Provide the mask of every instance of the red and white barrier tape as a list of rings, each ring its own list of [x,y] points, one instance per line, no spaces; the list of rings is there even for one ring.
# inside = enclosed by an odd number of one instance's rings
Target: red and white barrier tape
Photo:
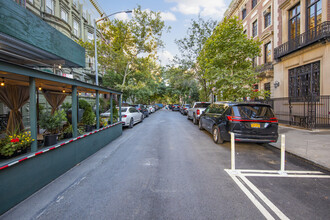
[[[75,141],[83,138],[98,132],[114,126],[120,124],[124,124],[124,122],[119,122],[112,124],[94,131],[77,137],[67,141],[63,142],[52,147],[35,153],[23,158],[19,158],[18,160],[14,161],[0,167],[0,171],[1,170],[14,165],[21,162],[36,156],[44,153],[55,149],[65,145],[69,143],[71,143]]]

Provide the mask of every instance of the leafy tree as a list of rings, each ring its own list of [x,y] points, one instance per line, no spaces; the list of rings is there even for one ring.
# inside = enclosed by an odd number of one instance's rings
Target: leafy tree
[[[97,41],[98,53],[98,61],[100,65],[100,69],[107,71],[103,78],[103,85],[109,87],[120,90],[124,93],[124,100],[131,97],[136,98],[139,100],[144,100],[146,96],[152,94],[154,86],[153,79],[156,67],[155,62],[157,56],[157,50],[163,46],[161,38],[163,31],[169,30],[161,19],[160,12],[155,12],[148,10],[143,11],[139,5],[134,11],[131,19],[125,21],[116,19],[106,21],[97,26],[103,38]],[[94,42],[83,42],[78,42],[86,49],[90,56],[94,56]]]
[[[242,22],[236,18],[225,18],[215,29],[212,35],[205,43],[203,49],[199,54],[198,61],[202,69],[205,69],[205,75],[208,80],[210,88],[216,88],[215,93],[223,100],[240,100],[244,97],[256,97],[260,95],[260,92],[254,92],[252,86],[258,81],[257,74],[252,66],[252,59],[260,54],[260,48],[261,42],[258,40],[248,39],[243,32]]]
[[[213,20],[209,19],[210,20],[205,20],[199,16],[197,20],[191,19],[191,25],[188,29],[187,36],[181,39],[176,40],[176,45],[177,44],[181,53],[181,58],[176,57],[176,62],[185,69],[189,70],[187,73],[189,74],[199,82],[199,85],[202,89],[200,93],[202,101],[207,101],[210,94],[210,90],[207,85],[209,84],[208,79],[205,74],[205,67],[198,64],[197,59],[206,41],[211,35],[213,31],[217,24],[217,22]]]

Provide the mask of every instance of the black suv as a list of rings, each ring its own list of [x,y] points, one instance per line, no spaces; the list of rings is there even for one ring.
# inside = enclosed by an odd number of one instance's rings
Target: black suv
[[[270,105],[258,103],[220,102],[216,102],[207,107],[201,116],[199,122],[199,128],[200,130],[204,129],[211,133],[215,143],[222,143],[225,141],[230,141],[230,132],[235,133],[235,141],[247,142],[262,143],[276,142],[278,138],[278,121],[273,112],[273,111]]]

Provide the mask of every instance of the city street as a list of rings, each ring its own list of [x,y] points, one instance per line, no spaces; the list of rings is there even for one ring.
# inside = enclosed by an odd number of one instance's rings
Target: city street
[[[267,145],[236,143],[236,172],[230,172],[231,165],[230,142],[219,145],[214,143],[210,134],[205,131],[200,131],[197,126],[179,113],[166,110],[159,110],[131,129],[125,128],[121,137],[117,139],[3,215],[0,219],[245,219],[330,219],[330,173],[291,155],[286,154],[286,171],[292,171],[281,175],[277,172],[280,168],[280,151]]]

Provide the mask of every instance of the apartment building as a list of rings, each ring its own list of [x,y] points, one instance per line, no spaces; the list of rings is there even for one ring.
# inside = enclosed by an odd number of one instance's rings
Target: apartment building
[[[243,24],[244,31],[248,38],[258,39],[262,41],[261,52],[261,56],[253,58],[253,64],[259,73],[258,78],[259,76],[260,82],[254,86],[256,90],[267,90],[272,94],[274,89],[273,84],[274,71],[273,66],[274,58],[273,54],[274,46],[274,0],[263,0],[265,1],[257,0],[233,0],[225,13],[224,17],[233,17],[235,16],[242,20]]]
[[[275,74],[273,79],[278,83],[278,87],[274,92],[274,97],[287,97],[297,99],[311,96],[315,97],[319,96],[330,95],[330,46],[329,42],[330,38],[330,4],[329,0],[278,0],[278,35],[275,44],[274,56],[276,60],[274,67]]]
[[[50,25],[65,35],[73,40],[83,39],[83,41],[90,40],[90,41],[94,40],[94,34],[93,17],[90,11],[86,9],[86,7],[77,0],[13,0],[15,1],[28,9],[48,23]],[[60,66],[55,66],[52,68],[43,68],[44,71],[52,72],[58,75],[76,79],[84,82],[93,83],[95,82],[95,73],[94,58],[86,55],[86,61],[85,59],[86,67],[84,68],[60,68]],[[94,10],[101,16],[102,12],[97,5]]]

